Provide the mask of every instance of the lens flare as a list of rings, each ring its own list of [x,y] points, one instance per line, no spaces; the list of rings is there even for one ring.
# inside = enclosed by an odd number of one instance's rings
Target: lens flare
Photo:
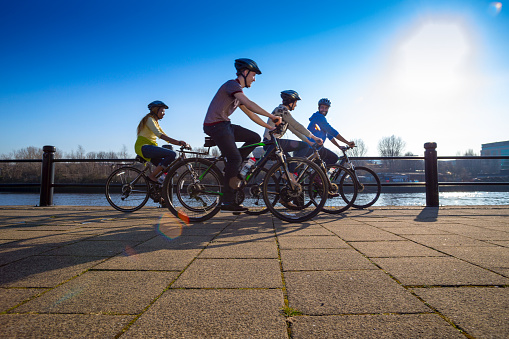
[[[502,7],[502,3],[500,2],[491,2],[489,5],[488,10],[489,14],[490,14],[493,16],[497,16],[501,11]]]
[[[164,237],[171,240],[179,237],[182,233],[183,228],[189,225],[189,217],[183,212],[179,211],[179,218],[175,217],[172,213],[164,213],[161,217],[158,225],[157,226],[157,232]]]
[[[128,257],[133,260],[137,260],[138,259],[138,255],[136,251],[131,247],[128,245],[127,244],[123,252],[124,257],[125,256]]]
[[[62,303],[80,294],[82,294],[81,293],[83,289],[82,287],[79,287],[72,290],[68,293],[63,296],[53,304],[53,307],[57,306]]]

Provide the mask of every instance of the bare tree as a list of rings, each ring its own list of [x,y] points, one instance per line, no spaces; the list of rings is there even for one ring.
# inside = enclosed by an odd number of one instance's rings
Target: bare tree
[[[378,149],[380,156],[385,157],[399,157],[402,153],[406,143],[399,137],[393,136],[383,138],[379,141],[378,145]],[[383,161],[388,167],[390,171],[395,171],[398,166],[398,161],[391,159]]]
[[[406,143],[399,137],[393,136],[383,138],[379,141],[378,145],[378,149],[380,156],[384,157],[401,156],[402,152],[406,145]]]
[[[126,145],[124,143],[121,150],[118,154],[119,158],[122,159],[126,159],[131,158],[131,157],[129,153]]]
[[[366,155],[368,149],[367,148],[363,140],[361,139],[355,139],[353,140],[355,143],[356,147],[355,147],[349,151],[349,156],[356,157],[362,157]]]

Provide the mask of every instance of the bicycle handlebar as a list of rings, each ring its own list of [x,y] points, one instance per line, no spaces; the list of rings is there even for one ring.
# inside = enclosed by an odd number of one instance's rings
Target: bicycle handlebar
[[[340,146],[339,149],[343,151],[346,151],[350,149],[353,149],[353,147],[347,146]],[[356,147],[358,146],[353,146]]]

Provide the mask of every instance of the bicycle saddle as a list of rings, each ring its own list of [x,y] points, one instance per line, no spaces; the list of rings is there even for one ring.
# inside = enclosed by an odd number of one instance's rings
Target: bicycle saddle
[[[205,137],[205,142],[204,147],[211,147],[216,146],[216,144],[212,138],[213,137]]]
[[[135,159],[135,161],[142,163],[142,164],[146,162],[146,160],[140,156],[138,154]]]

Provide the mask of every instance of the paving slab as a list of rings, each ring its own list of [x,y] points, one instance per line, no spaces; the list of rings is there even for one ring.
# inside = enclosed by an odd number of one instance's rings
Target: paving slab
[[[367,315],[325,316],[318,317],[314,316],[305,316],[293,317],[291,320],[291,328],[292,338],[298,339],[317,338],[356,338],[360,339],[371,338],[416,338],[443,339],[448,338],[461,339],[466,337],[461,332],[453,327],[437,314],[391,314],[389,315]]]
[[[490,228],[466,225],[462,224],[451,224],[449,225],[438,225],[437,228],[447,231],[451,233],[459,234],[480,240],[509,240],[509,232],[490,229]]]
[[[201,249],[205,248],[214,237],[212,236],[183,236],[172,234],[164,233],[160,233],[157,237],[153,238],[142,243],[134,247],[138,252],[142,252],[147,251],[153,249]]]
[[[52,313],[107,314],[138,314],[153,300],[163,292],[177,276],[179,272],[125,271],[89,271],[56,288],[51,290],[11,311],[18,313]]]
[[[348,227],[344,227],[340,225],[323,225],[328,229],[346,241],[369,241],[390,240],[394,241],[401,240],[405,240],[397,235],[377,228],[372,226],[364,225]]]
[[[238,242],[213,242],[200,253],[199,258],[222,258],[226,259],[231,258],[235,258],[239,259],[246,258],[269,258],[278,259],[278,249],[274,236],[271,241],[260,241]]]
[[[454,285],[505,285],[509,284],[509,279],[480,267],[452,257],[402,257],[400,258],[373,258],[372,260],[393,276],[405,286],[416,285],[420,286],[429,285],[449,286]]]
[[[275,237],[274,228],[263,225],[258,226],[249,224],[248,225],[239,222],[231,224],[222,231],[213,241],[243,242],[256,241],[256,242],[263,241],[268,241],[273,242]]]
[[[281,310],[284,305],[283,294],[280,289],[270,290],[252,290],[248,289],[236,290],[222,289],[192,290],[174,290],[170,289],[146,312],[132,325],[123,337],[130,338],[288,338],[286,322]]]
[[[120,316],[104,315],[40,314],[0,314],[0,327],[2,330],[2,337],[7,338],[114,338],[135,316],[122,315]]]
[[[451,247],[443,248],[442,251],[452,256],[477,265],[487,268],[509,268],[509,248],[501,247],[480,247],[476,248],[470,247]]]
[[[335,235],[330,231],[322,226],[314,226],[312,225],[307,227],[292,227],[280,228],[276,229],[277,235],[280,236],[285,236],[289,235],[294,236],[331,236]]]
[[[19,245],[16,243],[9,243],[0,246],[0,266],[15,262],[21,259],[33,256],[38,255],[51,250],[55,248],[54,246],[27,246]]]
[[[333,235],[327,236],[300,236],[288,235],[284,235],[278,236],[279,245],[281,249],[291,249],[318,248],[349,248],[350,246],[344,241],[338,237]]]
[[[277,259],[196,259],[179,277],[176,282],[172,285],[172,288],[282,288],[282,281],[279,263]]]
[[[289,306],[307,315],[332,315],[351,314],[384,313],[427,312],[431,310],[409,292],[380,270],[367,270],[363,271],[323,271],[289,272],[284,273],[288,294]]]
[[[25,301],[27,301],[36,296],[48,290],[46,289],[24,288],[0,288],[0,313],[5,311],[16,306]]]
[[[148,270],[171,271],[181,271],[187,267],[201,251],[201,249],[155,249],[140,251],[136,248],[126,248],[123,253],[114,257],[108,259],[93,268],[95,269],[100,270]]]
[[[20,260],[0,267],[0,287],[27,287],[29,288],[38,287],[42,288],[47,287],[53,287],[64,282],[98,264],[105,259],[101,257],[94,257],[52,256],[32,256]]]
[[[421,235],[442,234],[450,234],[449,232],[434,228],[420,225],[407,226],[388,227],[385,225],[378,228],[392,233],[398,235]]]
[[[122,253],[126,248],[135,246],[142,242],[136,241],[111,241],[107,240],[103,241],[87,240],[78,242],[67,245],[45,252],[44,255],[57,256],[89,256],[91,252],[96,256],[110,257]]]
[[[447,255],[430,248],[411,241],[372,241],[370,242],[350,242],[349,244],[354,248],[368,257],[413,257],[420,256],[424,257],[437,256],[443,256]]]
[[[438,235],[405,235],[404,237],[413,241],[417,243],[437,249],[441,249],[445,247],[454,246],[470,246],[478,248],[479,247],[489,247],[494,245],[487,242],[478,240],[474,238],[467,237],[462,235],[454,234],[449,234],[445,235],[442,234]]]
[[[98,241],[118,241],[141,242],[146,241],[158,235],[153,228],[137,227],[123,227],[122,229],[110,230],[102,234],[91,237],[89,240]]]
[[[509,315],[509,288],[484,288],[464,287],[462,288],[446,288],[414,289],[415,293],[472,336],[480,338],[509,338],[509,327],[508,323]]]
[[[281,258],[284,271],[290,271],[315,270],[319,271],[326,270],[352,270],[377,269],[377,267],[361,254],[353,249],[347,248],[342,248],[338,249],[281,249]]]

